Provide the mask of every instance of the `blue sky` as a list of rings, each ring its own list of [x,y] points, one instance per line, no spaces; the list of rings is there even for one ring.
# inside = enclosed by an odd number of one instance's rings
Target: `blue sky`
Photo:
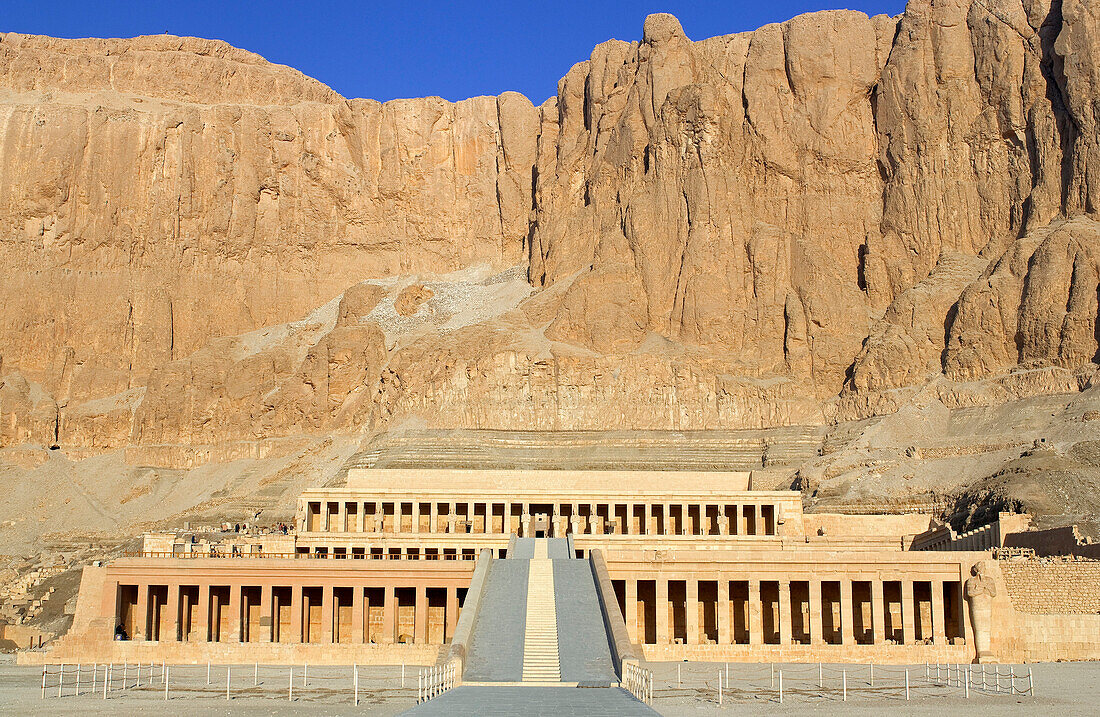
[[[244,2],[194,0],[123,2],[76,0],[4,0],[0,20],[0,30],[65,37],[122,37],[162,33],[217,38],[298,69],[349,97],[393,98],[439,95],[451,100],[509,90],[520,91],[537,103],[555,93],[557,80],[576,62],[587,58],[593,45],[610,38],[640,40],[643,18],[651,12],[671,12],[679,18],[692,40],[747,30],[809,11],[846,7],[872,14],[902,12],[904,0],[755,0],[635,2],[604,0],[440,2],[309,1],[255,0]]]

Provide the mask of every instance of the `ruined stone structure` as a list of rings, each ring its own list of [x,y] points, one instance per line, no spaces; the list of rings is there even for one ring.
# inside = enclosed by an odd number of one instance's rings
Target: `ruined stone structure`
[[[432,663],[466,651],[480,628],[507,640],[508,620],[497,614],[532,606],[534,592],[509,594],[499,569],[513,565],[540,540],[558,544],[554,570],[564,574],[587,560],[579,587],[597,592],[588,615],[621,659],[763,661],[954,662],[1020,660],[1052,651],[1042,636],[1060,617],[1017,610],[1000,568],[987,551],[912,549],[937,531],[929,515],[804,515],[799,492],[754,490],[749,472],[696,472],[354,468],[343,486],[307,490],[299,499],[295,530],[286,534],[240,535],[219,545],[193,542],[186,534],[148,534],[142,553],[85,570],[74,628],[45,659],[60,661],[183,661],[355,663]],[[1100,657],[1100,615],[1066,615],[1083,638],[1062,657]],[[560,641],[579,628],[572,620],[552,628]],[[561,599],[562,586],[546,577],[546,593]],[[458,629],[462,611],[472,611],[469,630]]]

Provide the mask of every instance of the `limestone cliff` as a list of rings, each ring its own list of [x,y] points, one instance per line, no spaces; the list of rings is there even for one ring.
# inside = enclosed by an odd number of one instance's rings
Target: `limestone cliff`
[[[228,444],[336,432],[354,435],[401,424],[493,428],[720,429],[837,422],[890,413],[924,390],[953,409],[1089,387],[1100,359],[1100,7],[1095,0],[913,0],[898,18],[841,11],[813,13],[747,33],[692,41],[669,14],[647,17],[640,42],[607,41],[565,74],[555,96],[538,108],[516,93],[451,103],[435,98],[391,101],[347,100],[316,81],[221,42],[170,37],[86,41],[0,34],[0,445],[55,445],[75,456],[127,448],[134,461],[177,463],[238,454]],[[223,452],[179,455],[200,445]]]

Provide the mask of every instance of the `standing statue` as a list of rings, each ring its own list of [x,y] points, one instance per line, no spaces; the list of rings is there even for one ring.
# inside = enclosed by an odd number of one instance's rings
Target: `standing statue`
[[[997,592],[995,579],[992,574],[992,563],[988,560],[981,560],[971,567],[971,577],[965,582],[965,589],[970,608],[970,613],[977,655],[978,663],[994,662],[994,657],[991,648],[992,601]]]

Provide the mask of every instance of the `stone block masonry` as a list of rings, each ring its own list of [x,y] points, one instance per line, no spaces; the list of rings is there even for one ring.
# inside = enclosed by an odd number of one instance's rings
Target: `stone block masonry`
[[[1009,595],[1016,610],[1032,614],[1100,614],[1100,561],[1086,560],[1066,560],[1054,558],[1045,560],[1001,561],[1001,568]]]

